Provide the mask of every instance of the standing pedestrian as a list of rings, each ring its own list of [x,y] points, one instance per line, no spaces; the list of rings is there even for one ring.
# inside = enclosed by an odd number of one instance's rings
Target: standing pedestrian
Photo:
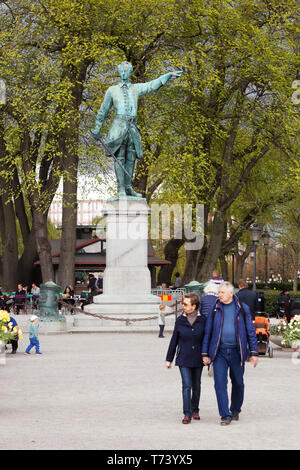
[[[248,305],[253,321],[255,318],[255,313],[257,309],[257,295],[255,291],[251,291],[248,289],[248,285],[246,281],[243,279],[239,279],[238,284],[239,290],[236,295],[238,297],[239,301]]]
[[[163,331],[164,333],[165,323],[165,313],[166,307],[164,304],[160,304],[159,307],[158,319],[159,331],[159,336],[157,337],[164,338]]]
[[[240,304],[236,296],[234,296],[234,286],[228,282],[224,282],[219,288],[219,299],[208,315],[202,349],[203,362],[206,365],[213,361],[215,389],[219,412],[221,419],[221,425],[226,425],[230,424],[232,420],[238,420],[244,398],[244,366],[248,356],[248,344],[250,352],[250,359],[256,368],[258,361],[258,352],[255,329],[252,320],[249,307],[245,304]],[[232,383],[231,404],[229,409],[229,403],[227,387],[227,381],[228,369]]]
[[[284,317],[286,318],[286,322],[289,323],[291,319],[291,308],[292,300],[287,289],[286,289],[281,292],[277,301],[277,307],[282,314],[283,312]]]
[[[212,305],[216,305],[215,304],[218,299],[218,297],[219,285],[213,282],[208,282],[204,289],[204,294],[205,294],[200,300],[199,312],[206,317],[207,317],[209,312],[211,309]]]
[[[214,269],[216,270],[213,270],[211,279],[208,281],[213,282],[219,286],[220,285],[224,282],[224,279],[219,275],[218,270]]]
[[[22,333],[15,319],[10,314],[9,321],[5,326],[13,333],[14,333],[14,336],[9,340],[7,344],[11,344],[12,346],[12,350],[11,354],[16,354],[18,348],[19,332],[20,334]]]
[[[29,332],[30,345],[26,348],[25,354],[30,354],[30,351],[34,346],[36,350],[36,354],[42,354],[40,351],[39,335],[38,328],[38,318],[35,314],[30,317],[31,322]]]
[[[180,274],[181,273],[177,272],[175,274],[174,289],[177,289],[182,287],[182,280],[180,276]]]
[[[200,420],[199,410],[199,406],[201,390],[201,376],[203,367],[203,363],[201,355],[202,342],[204,334],[205,323],[206,319],[198,312],[200,298],[197,293],[192,292],[184,296],[183,304],[184,312],[176,321],[173,334],[170,342],[166,358],[166,366],[169,370],[176,352],[176,360],[175,365],[179,366],[182,382],[183,411],[184,417],[181,423],[186,424],[191,422],[192,418],[196,420]]]

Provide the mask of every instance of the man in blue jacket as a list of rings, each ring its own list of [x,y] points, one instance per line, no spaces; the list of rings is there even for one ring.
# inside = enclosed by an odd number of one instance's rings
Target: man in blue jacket
[[[207,366],[212,360],[214,369],[214,376],[215,388],[219,411],[221,418],[221,425],[226,425],[230,424],[232,420],[238,420],[244,397],[244,365],[250,352],[250,359],[256,368],[258,361],[258,353],[255,329],[252,320],[249,307],[245,304],[240,304],[238,299],[234,294],[234,286],[228,282],[223,282],[219,289],[219,299],[214,307],[212,307],[207,319],[202,347],[203,362]],[[227,382],[228,368],[232,384],[231,405],[229,410],[229,403],[227,387]]]

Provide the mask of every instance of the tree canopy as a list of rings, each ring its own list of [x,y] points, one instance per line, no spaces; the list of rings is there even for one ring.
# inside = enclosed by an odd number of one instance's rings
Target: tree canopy
[[[3,276],[11,286],[17,281],[17,271],[27,271],[36,257],[40,259],[44,281],[53,278],[51,255],[47,232],[47,213],[60,181],[63,180],[63,205],[62,257],[60,261],[60,280],[62,284],[71,283],[74,267],[77,181],[79,172],[94,171],[101,180],[110,177],[110,163],[88,134],[107,87],[117,80],[116,65],[125,59],[133,63],[133,81],[145,81],[171,70],[180,69],[185,71],[180,80],[167,85],[163,91],[140,100],[139,115],[145,158],[137,164],[135,185],[150,201],[205,204],[205,243],[200,252],[187,253],[186,279],[194,273],[199,280],[207,279],[226,245],[227,224],[231,215],[240,212],[241,221],[245,219],[245,228],[264,208],[279,200],[277,184],[272,185],[271,179],[280,177],[272,162],[274,153],[280,150],[282,159],[296,171],[292,178],[299,178],[296,132],[298,124],[297,107],[291,98],[293,92],[292,84],[297,77],[296,2],[292,0],[271,2],[267,0],[134,0],[113,1],[95,0],[9,0],[0,3],[0,78],[6,82],[6,103],[0,106],[0,208]],[[21,229],[24,251],[18,252],[16,230],[16,216]],[[269,195],[256,180],[265,174],[265,184],[270,188]],[[254,194],[263,194],[261,201],[254,201]],[[237,232],[233,230],[234,241],[238,239]]]

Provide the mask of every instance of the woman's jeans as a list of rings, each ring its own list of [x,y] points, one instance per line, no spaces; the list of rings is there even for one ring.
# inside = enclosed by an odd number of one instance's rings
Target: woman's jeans
[[[183,412],[185,416],[192,417],[193,413],[199,413],[199,405],[201,389],[201,376],[203,367],[191,367],[193,368],[179,366],[182,379],[182,386],[183,408]]]
[[[240,413],[244,397],[244,384],[243,380],[244,370],[244,362],[241,367],[240,353],[238,348],[225,348],[219,347],[216,357],[213,363],[215,388],[219,412],[221,418],[231,417],[233,413]],[[228,370],[229,368],[229,373],[232,384],[231,399],[231,405],[229,411],[229,403],[227,387],[228,381]]]

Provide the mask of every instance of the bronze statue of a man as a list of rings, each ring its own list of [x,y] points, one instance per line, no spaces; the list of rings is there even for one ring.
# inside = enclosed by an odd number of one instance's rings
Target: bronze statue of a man
[[[130,79],[133,68],[131,63],[123,62],[118,67],[118,72],[121,78],[121,83],[108,88],[101,106],[97,114],[95,121],[95,126],[91,133],[95,139],[101,138],[100,132],[103,124],[112,106],[115,112],[115,116],[107,137],[106,145],[119,162],[115,161],[115,170],[118,186],[118,193],[119,197],[129,196],[142,197],[142,195],[134,191],[132,187],[132,180],[136,158],[143,158],[141,136],[137,124],[137,118],[138,100],[139,96],[158,90],[161,86],[165,85],[170,78],[180,77],[182,71],[171,72],[163,75],[156,79],[145,83],[131,84]]]

